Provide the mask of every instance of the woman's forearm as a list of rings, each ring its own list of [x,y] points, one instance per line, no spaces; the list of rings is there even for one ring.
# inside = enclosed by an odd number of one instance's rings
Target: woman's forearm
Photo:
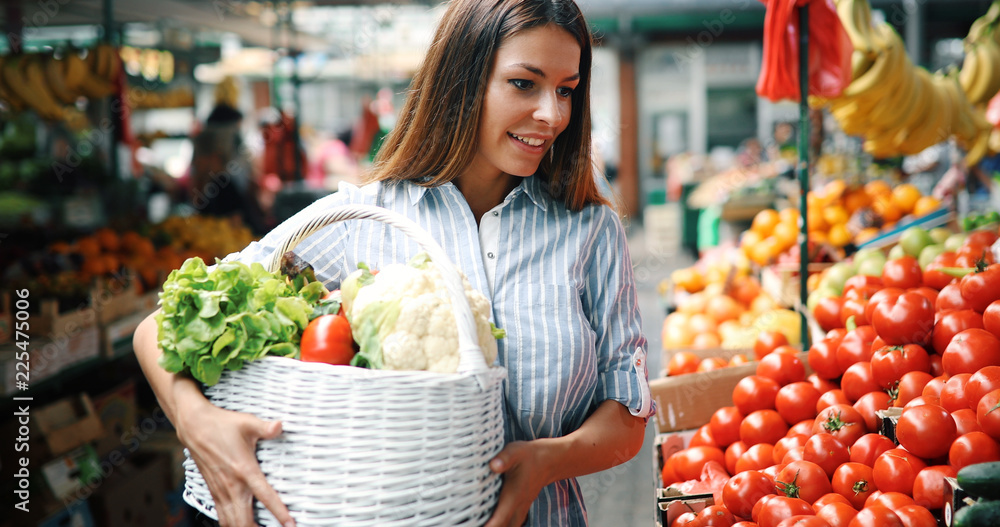
[[[550,471],[548,479],[552,482],[602,471],[624,463],[633,458],[642,447],[646,425],[643,419],[633,416],[625,406],[613,400],[608,400],[603,402],[579,429],[563,437],[539,440],[545,443],[545,458]]]
[[[206,401],[195,381],[188,377],[168,372],[159,365],[159,359],[162,353],[158,346],[157,329],[154,313],[141,322],[135,332],[133,339],[133,345],[136,356],[146,378],[158,400],[164,412],[173,424],[177,427],[177,417],[176,410],[179,405],[189,405],[195,401]]]

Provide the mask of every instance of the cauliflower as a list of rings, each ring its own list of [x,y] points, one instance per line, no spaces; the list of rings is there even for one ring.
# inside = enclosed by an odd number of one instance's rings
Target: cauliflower
[[[344,309],[356,341],[361,346],[353,364],[379,369],[400,370],[424,370],[441,373],[455,373],[459,366],[458,332],[451,299],[438,269],[425,253],[420,253],[407,264],[391,264],[374,273],[363,267],[349,276],[341,286]],[[472,287],[463,274],[466,296],[474,316],[479,344],[487,364],[492,366],[497,356],[497,340],[505,335],[489,321],[491,309],[488,299]]]

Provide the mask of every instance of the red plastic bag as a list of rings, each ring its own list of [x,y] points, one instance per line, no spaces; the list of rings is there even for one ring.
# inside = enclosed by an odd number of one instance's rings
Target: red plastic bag
[[[764,33],[764,46],[761,72],[756,88],[757,94],[773,101],[789,99],[795,101],[800,101],[799,76],[799,7],[809,4],[809,94],[827,98],[837,98],[851,81],[851,55],[853,47],[839,20],[833,0],[761,0],[766,6]]]

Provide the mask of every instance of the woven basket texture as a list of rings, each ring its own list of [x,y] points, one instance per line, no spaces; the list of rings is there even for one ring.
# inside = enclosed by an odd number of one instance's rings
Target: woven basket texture
[[[461,360],[458,373],[446,374],[417,371],[385,371],[307,362],[281,357],[267,357],[245,364],[241,370],[224,372],[219,382],[204,393],[215,406],[282,422],[284,432],[276,439],[258,441],[257,456],[264,474],[300,527],[325,526],[428,526],[483,525],[492,514],[502,481],[487,465],[503,446],[503,367],[487,367],[475,339],[475,327],[457,271],[434,241],[406,218],[375,207],[346,206],[319,216],[290,237],[282,253],[326,224],[347,219],[376,219],[400,228],[429,252],[433,261],[440,266],[456,308]],[[211,494],[190,454],[186,451],[184,500],[210,517],[217,518]],[[280,525],[269,511],[255,500],[257,522],[263,526]]]

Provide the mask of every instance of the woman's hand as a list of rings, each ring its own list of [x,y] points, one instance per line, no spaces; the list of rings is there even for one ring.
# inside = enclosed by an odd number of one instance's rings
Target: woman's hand
[[[494,473],[503,474],[503,483],[496,507],[491,518],[485,527],[519,527],[524,524],[532,504],[537,498],[542,489],[551,482],[548,478],[548,468],[543,453],[545,440],[523,441],[509,443],[503,449],[489,464]]]
[[[252,415],[220,409],[204,399],[191,398],[179,416],[177,430],[181,441],[189,450],[212,495],[221,527],[241,527],[254,525],[253,504],[254,496],[286,527],[294,526],[294,522],[278,495],[265,479],[255,455],[256,442],[261,439],[272,439],[281,434],[281,423],[276,421],[264,421]]]

